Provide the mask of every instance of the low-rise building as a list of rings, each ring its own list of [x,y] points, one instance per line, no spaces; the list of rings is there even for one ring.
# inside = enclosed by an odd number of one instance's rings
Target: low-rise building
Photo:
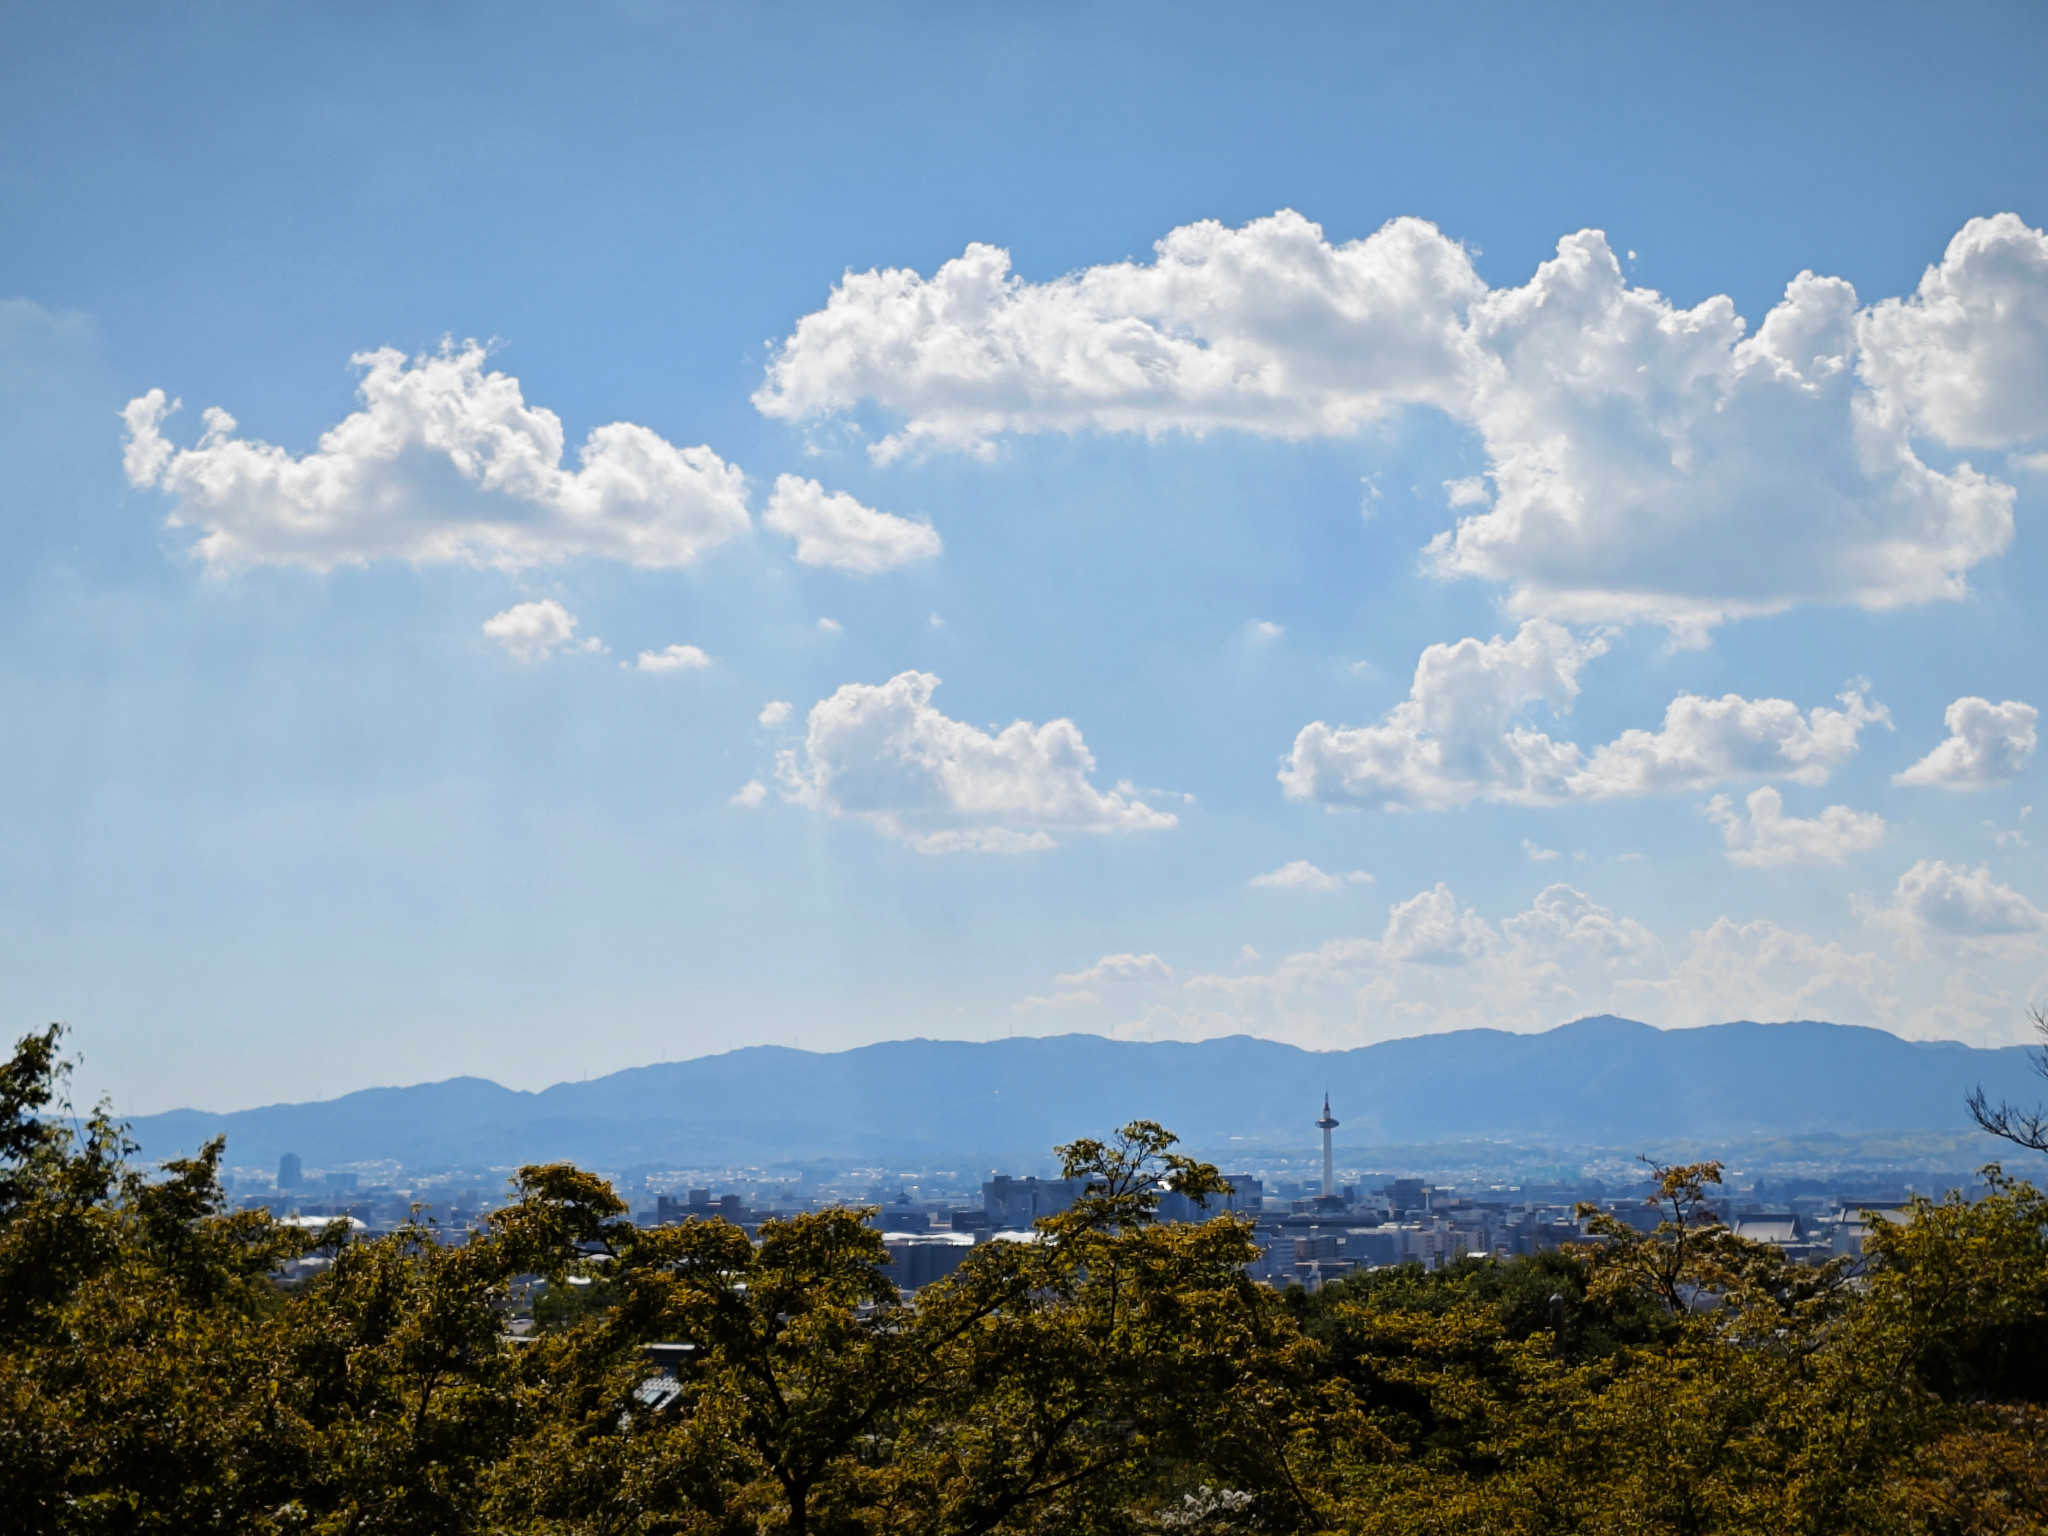
[[[1873,1220],[1905,1226],[1912,1218],[1910,1201],[1872,1201],[1842,1205],[1826,1223],[1827,1245],[1830,1256],[1860,1258],[1863,1253],[1865,1239]]]

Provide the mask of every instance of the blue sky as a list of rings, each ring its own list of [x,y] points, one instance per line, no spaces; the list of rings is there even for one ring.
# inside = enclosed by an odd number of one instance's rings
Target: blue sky
[[[86,1059],[79,1087],[131,1111],[257,1103],[471,1071],[523,1086],[742,1045],[1085,1029],[1170,1039],[1246,1030],[1325,1047],[1487,1022],[1524,1030],[1607,1009],[1665,1024],[1816,1016],[1987,1043],[2019,1039],[2048,962],[2037,755],[2048,456],[2048,21],[2037,7],[1176,6],[15,8],[0,50],[0,686],[14,748],[0,759],[0,996],[18,1028],[68,1018]]]

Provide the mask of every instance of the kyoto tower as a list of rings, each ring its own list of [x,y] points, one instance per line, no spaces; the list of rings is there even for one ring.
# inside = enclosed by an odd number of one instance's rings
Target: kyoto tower
[[[1331,1133],[1340,1123],[1332,1116],[1328,1096],[1326,1092],[1322,1115],[1315,1123],[1322,1133],[1323,1167],[1321,1193],[1322,1199],[1328,1201],[1336,1199],[1336,1190]]]

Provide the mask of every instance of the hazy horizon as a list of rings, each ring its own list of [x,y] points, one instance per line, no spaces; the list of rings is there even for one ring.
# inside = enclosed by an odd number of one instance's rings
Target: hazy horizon
[[[231,1112],[304,1102],[323,1102],[354,1093],[436,1085],[465,1080],[481,1080],[523,1095],[535,1095],[556,1087],[663,1066],[684,1065],[748,1051],[783,1050],[809,1055],[837,1055],[884,1046],[929,1044],[994,1045],[1021,1038],[1036,1041],[1099,1037],[1096,1031],[1075,1030],[990,1038],[932,1035],[909,1035],[840,1046],[808,1047],[761,1040],[723,1049],[624,1064],[601,1074],[586,1073],[526,1086],[506,1082],[482,1072],[458,1072],[441,1078],[369,1083],[304,1100],[280,1100],[248,1104],[211,1103],[173,1106]],[[1872,1028],[1876,1026],[1838,1025],[1829,1020],[1731,1020],[1673,1025],[1656,1025],[1615,1015],[1584,1015],[1539,1028],[1498,1032],[1529,1035],[1550,1034],[1576,1025],[1611,1020],[1665,1032],[1748,1026],[1778,1028],[1818,1024],[1833,1028]],[[1479,1025],[1447,1030],[1426,1030],[1358,1045],[1313,1046],[1275,1039],[1271,1043],[1313,1054],[1340,1054],[1439,1035],[1488,1032],[1489,1026]],[[1962,1045],[1969,1049],[2028,1050],[2019,1043],[1973,1047],[1967,1042],[1936,1037],[1916,1043]],[[1190,1045],[1203,1041],[1169,1039],[1153,1040],[1128,1035],[1116,1037],[1123,1044]],[[1202,1040],[1261,1040],[1268,1037],[1247,1033],[1205,1036]]]

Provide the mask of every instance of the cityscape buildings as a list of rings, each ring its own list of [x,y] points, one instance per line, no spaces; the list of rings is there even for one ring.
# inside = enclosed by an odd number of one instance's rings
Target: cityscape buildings
[[[1339,1124],[1327,1092],[1314,1125],[1321,1135],[1315,1158],[1267,1158],[1261,1168],[1224,1165],[1229,1192],[1197,1200],[1162,1187],[1156,1215],[1163,1222],[1203,1222],[1224,1214],[1247,1221],[1257,1255],[1248,1273],[1264,1284],[1313,1288],[1361,1270],[1409,1263],[1431,1270],[1467,1257],[1509,1258],[1584,1239],[1576,1207],[1583,1200],[1637,1225],[1654,1226],[1656,1216],[1643,1202],[1646,1174],[1616,1159],[1591,1172],[1555,1169],[1535,1178],[1466,1173],[1352,1172],[1340,1168],[1332,1134]],[[870,1207],[894,1281],[906,1294],[951,1273],[980,1243],[1036,1239],[1035,1222],[1070,1208],[1083,1192],[1082,1180],[994,1171],[976,1185],[959,1173],[871,1170],[777,1179],[760,1170],[709,1171],[686,1178],[640,1169],[607,1174],[643,1223],[718,1219],[756,1234],[765,1220],[838,1206]],[[230,1176],[236,1202],[312,1228],[346,1218],[354,1231],[380,1232],[417,1218],[446,1240],[459,1240],[510,1198],[509,1168],[409,1175],[396,1164],[307,1169],[298,1154],[284,1154],[275,1171],[238,1169]],[[1753,1175],[1716,1196],[1716,1209],[1738,1236],[1773,1245],[1798,1262],[1860,1256],[1870,1221],[1909,1219],[1908,1193],[1970,1186],[1967,1170],[1899,1177],[1819,1169],[1794,1177]]]

